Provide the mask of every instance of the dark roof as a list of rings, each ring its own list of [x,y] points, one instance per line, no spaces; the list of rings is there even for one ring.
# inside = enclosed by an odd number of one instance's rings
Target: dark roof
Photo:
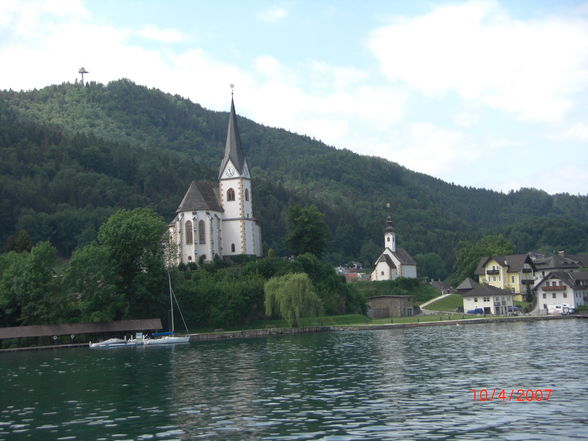
[[[456,290],[461,293],[464,292],[471,290],[480,285],[479,284],[479,283],[468,277],[457,286]]]
[[[523,269],[525,262],[532,266],[534,270],[536,270],[535,266],[533,262],[528,253],[527,254],[507,255],[501,255],[485,256],[480,259],[478,266],[475,271],[475,275],[483,275],[485,272],[485,267],[489,260],[495,260],[501,267],[506,267],[508,272],[519,272]]]
[[[217,191],[219,189],[214,184],[207,182],[199,182],[193,181],[188,189],[176,211],[177,213],[187,211],[208,210],[222,212],[223,210],[220,204]]]
[[[575,269],[584,266],[583,262],[581,262],[573,257],[577,256],[570,256],[554,255],[549,257],[535,259],[534,263],[536,268],[542,271],[546,270],[559,269]]]
[[[584,268],[588,268],[588,254],[579,254],[575,255],[568,255],[569,258],[577,262],[580,266]]]
[[[410,255],[405,249],[401,248],[397,248],[396,252],[393,252],[394,256],[399,260],[401,264],[408,265],[416,265],[416,263]]]
[[[142,320],[127,320],[97,323],[57,324],[59,325],[38,325],[0,328],[0,339],[35,337],[61,335],[71,335],[97,333],[107,333],[137,331],[149,331],[162,329],[162,327],[160,319],[146,319]]]
[[[547,274],[536,286],[538,286],[546,280],[555,278],[563,281],[567,285],[572,288],[580,286],[579,282],[581,281],[588,282],[588,272],[582,271],[555,271]]]
[[[382,253],[376,262],[376,264],[381,262],[385,262],[387,263],[389,267],[393,268],[397,268],[396,267],[394,263],[388,254],[384,253]]]
[[[463,296],[474,296],[481,297],[485,296],[508,295],[513,295],[513,293],[509,291],[498,288],[490,285],[482,284],[477,284],[477,286],[472,289],[468,291],[463,291],[459,293]]]
[[[231,100],[231,105],[225,149],[225,154],[219,170],[219,177],[220,179],[228,161],[230,160],[236,168],[239,173],[242,175],[245,163],[245,157],[242,150],[240,136],[237,123],[237,120],[233,98]]]

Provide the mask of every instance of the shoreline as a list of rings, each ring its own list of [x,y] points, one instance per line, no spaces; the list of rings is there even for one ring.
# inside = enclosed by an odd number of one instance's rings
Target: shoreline
[[[484,324],[489,323],[522,322],[550,320],[587,319],[587,314],[556,316],[552,315],[546,316],[521,316],[515,317],[481,318],[404,323],[397,323],[366,325],[315,326],[300,328],[274,328],[228,331],[220,331],[204,333],[190,334],[190,342],[199,342],[269,337],[280,335],[293,335],[329,332],[352,331],[363,331],[408,328],[431,326],[447,326]],[[33,350],[42,350],[72,348],[87,347],[88,343],[40,346],[23,347],[0,349],[0,353]]]

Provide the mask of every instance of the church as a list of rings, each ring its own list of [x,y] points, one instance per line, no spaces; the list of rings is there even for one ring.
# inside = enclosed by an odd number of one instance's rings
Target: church
[[[191,183],[176,211],[176,216],[168,226],[173,254],[177,253],[175,263],[210,262],[217,256],[221,257],[240,255],[262,256],[261,229],[253,215],[251,178],[248,164],[242,149],[234,103],[232,98],[224,157],[219,168],[218,183],[197,181]]]
[[[384,238],[385,247],[384,250],[375,263],[375,267],[371,275],[371,281],[393,280],[399,277],[416,278],[417,276],[416,262],[405,249],[396,247],[396,236],[393,230],[391,216],[387,216]]]

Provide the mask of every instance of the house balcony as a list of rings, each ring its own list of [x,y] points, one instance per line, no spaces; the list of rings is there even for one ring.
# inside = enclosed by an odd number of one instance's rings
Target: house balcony
[[[566,290],[566,286],[545,286],[541,288],[544,291],[564,291]]]
[[[495,275],[499,274],[499,270],[494,270],[495,269],[491,270],[486,270],[486,274],[489,275]]]

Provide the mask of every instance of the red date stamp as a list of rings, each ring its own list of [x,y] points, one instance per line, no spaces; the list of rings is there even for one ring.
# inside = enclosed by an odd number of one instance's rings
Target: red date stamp
[[[511,390],[503,389],[472,389],[473,395],[473,401],[479,401],[483,402],[490,401],[506,401],[529,402],[550,401],[553,389],[509,389]]]

